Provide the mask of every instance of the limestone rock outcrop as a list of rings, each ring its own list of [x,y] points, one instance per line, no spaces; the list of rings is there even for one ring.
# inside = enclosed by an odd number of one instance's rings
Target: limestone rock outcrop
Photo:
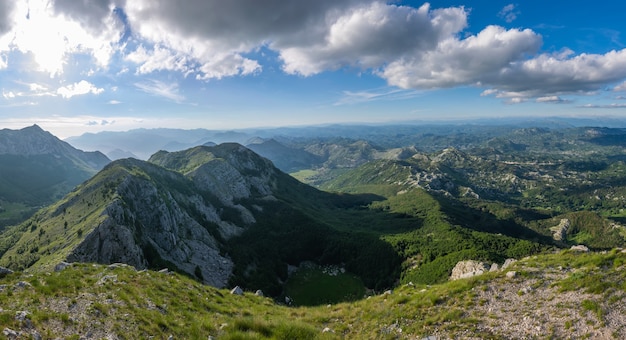
[[[476,261],[472,260],[458,262],[451,272],[450,280],[455,280],[464,278],[468,278],[473,276],[480,275],[489,271],[491,266],[483,262]]]

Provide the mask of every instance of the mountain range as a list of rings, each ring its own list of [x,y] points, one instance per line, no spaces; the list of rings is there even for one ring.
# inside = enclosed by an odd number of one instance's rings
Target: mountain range
[[[363,203],[363,198],[328,194],[301,183],[277,169],[267,160],[238,144],[222,144],[214,147],[201,146],[178,152],[159,151],[147,161],[124,159],[115,161],[56,203],[40,211],[24,223],[9,229],[0,236],[0,265],[19,270],[49,270],[62,261],[111,263],[120,262],[139,268],[166,268],[189,275],[214,286],[223,287],[231,281],[246,287],[256,286],[272,294],[281,294],[281,281],[287,278],[287,265],[297,265],[303,261],[320,261],[326,263],[344,263],[362,275],[363,279],[374,284],[391,284],[399,262],[389,246],[381,246],[380,252],[373,251],[368,255],[341,252],[364,243],[375,244],[381,242],[365,234],[353,239],[329,226],[306,209],[328,214],[330,210]],[[366,266],[370,256],[389,257],[376,266]],[[378,271],[376,275],[366,275],[372,271]]]
[[[38,207],[52,203],[61,198],[77,185],[88,179],[111,161],[99,151],[85,152],[78,150],[36,125],[19,130],[0,129],[0,207],[0,227],[20,221]]]
[[[373,300],[343,304],[337,318],[347,318],[351,308],[366,321],[358,332],[329,319],[312,322],[349,337],[408,334],[430,336],[440,327],[446,335],[465,336],[453,330],[465,316],[480,321],[480,327],[472,328],[475,335],[514,335],[522,332],[487,324],[485,315],[473,313],[467,306],[485,304],[498,306],[497,299],[470,288],[507,292],[507,300],[541,290],[542,298],[553,293],[551,283],[574,291],[585,303],[580,309],[570,308],[575,313],[592,312],[602,322],[605,309],[615,305],[583,294],[600,289],[590,282],[571,288],[579,269],[601,281],[600,274],[618,278],[625,241],[626,161],[623,142],[626,130],[618,128],[576,127],[457,127],[457,132],[382,135],[361,140],[338,136],[324,138],[284,137],[247,139],[248,147],[234,142],[216,145],[199,137],[201,144],[177,151],[156,151],[148,159],[122,158],[111,162],[100,153],[84,153],[35,126],[18,131],[1,130],[9,136],[0,149],[22,154],[23,160],[37,159],[44,165],[91,171],[92,176],[56,197],[27,219],[9,226],[0,235],[0,266],[19,272],[8,276],[7,282],[31,275],[22,285],[40,295],[32,301],[51,301],[48,296],[67,296],[68,292],[102,295],[110,302],[88,303],[94,314],[116,315],[149,292],[125,289],[127,282],[138,282],[144,269],[157,270],[174,278],[163,280],[152,270],[143,283],[184,297],[202,290],[212,302],[201,308],[225,311],[213,303],[218,300],[240,305],[220,291],[198,288],[191,280],[220,288],[239,287],[248,292],[261,291],[272,300],[245,300],[241,308],[277,303],[296,306],[333,304],[373,296]],[[244,333],[261,338],[280,338],[280,325],[259,322],[257,312],[281,316],[282,309],[269,307],[252,313],[249,324],[207,326],[193,334],[228,336]],[[480,261],[483,271],[524,257],[510,278],[508,272],[489,274],[501,287],[478,278],[461,284],[447,283],[454,268],[468,260]],[[59,328],[28,314],[10,325],[33,335],[24,320],[61,334],[79,327],[72,321]],[[148,317],[146,323],[155,327],[140,332],[145,335],[183,332],[181,327]],[[152,295],[146,306],[166,316],[172,300]],[[320,331],[291,324],[286,329],[301,334],[290,338],[315,338]],[[429,315],[430,321],[389,320],[384,311],[400,315]],[[575,251],[559,251],[581,244],[578,248],[611,253],[573,258]],[[130,327],[120,319],[118,332],[112,325],[98,328],[117,335]],[[577,261],[572,272],[556,270],[553,264]],[[538,269],[553,278],[553,283],[539,281]],[[102,287],[100,293],[87,292],[85,285]],[[600,332],[576,330],[575,334],[604,334],[605,325]],[[554,334],[566,334],[568,326],[559,325]],[[82,305],[68,296],[64,306]],[[558,254],[535,261],[535,254]],[[63,275],[70,275],[78,285],[69,284]],[[294,313],[314,313],[308,309],[294,309]],[[292,177],[276,166],[295,171]],[[68,316],[74,312],[54,306]],[[135,309],[132,318],[139,318],[142,312]],[[621,301],[622,297],[615,293],[610,299]],[[371,318],[385,320],[380,326]],[[518,294],[509,290],[512,281]],[[90,267],[79,263],[101,263]],[[13,163],[3,163],[8,170]]]

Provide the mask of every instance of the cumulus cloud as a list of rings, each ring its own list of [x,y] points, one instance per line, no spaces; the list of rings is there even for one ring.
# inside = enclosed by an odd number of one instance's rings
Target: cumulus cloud
[[[164,0],[136,0],[127,2],[125,9],[129,21],[138,35],[150,42],[189,57],[197,65],[192,65],[199,79],[219,78],[229,76],[251,74],[261,69],[257,61],[247,58],[245,54],[269,43],[287,43],[294,40],[305,45],[309,39],[315,39],[326,26],[325,20],[327,13],[333,9],[337,12],[347,7],[352,0],[345,1],[325,0],[298,2],[282,0],[271,0],[267,1],[245,0],[222,1],[214,0],[188,0],[184,2]],[[158,55],[151,56],[158,59]]]
[[[92,0],[80,1],[66,1],[62,0],[50,2],[46,0],[16,1],[12,16],[13,21],[6,34],[8,43],[0,43],[0,51],[18,51],[24,54],[32,54],[36,67],[39,71],[48,72],[52,78],[62,73],[69,57],[75,54],[83,54],[90,55],[99,67],[106,67],[109,63],[112,56],[119,47],[119,42],[124,30],[124,24],[113,11],[113,7],[108,2]]]
[[[98,67],[107,68],[118,52],[122,63],[118,75],[125,74],[132,63],[136,76],[158,72],[175,72],[204,81],[226,77],[253,75],[264,70],[258,52],[267,49],[277,54],[284,73],[307,76],[343,68],[352,68],[362,72],[370,72],[386,80],[389,85],[408,90],[475,86],[486,89],[481,95],[502,98],[511,103],[529,100],[544,103],[564,102],[552,99],[573,94],[583,94],[604,89],[615,83],[614,91],[626,91],[626,49],[599,54],[577,54],[567,49],[551,54],[541,52],[542,37],[531,29],[508,29],[492,24],[472,35],[466,35],[469,11],[463,7],[433,8],[427,3],[418,8],[381,0],[327,0],[305,1],[279,0],[189,0],[181,1],[159,0],[32,0],[20,2],[4,1],[0,6],[0,35],[11,36],[11,44],[4,47],[0,37],[0,69],[12,62],[2,53],[10,50],[32,54],[39,70],[54,76],[61,74],[73,54],[90,55]],[[177,101],[185,100],[172,84],[147,81],[134,84],[141,90]],[[516,4],[503,6],[498,15],[509,23],[520,14]],[[346,98],[357,98],[358,94],[345,94]],[[48,29],[56,26],[60,31]]]
[[[498,26],[488,26],[478,34],[461,40],[455,36],[442,40],[435,49],[419,53],[391,62],[379,74],[391,84],[403,88],[442,88],[475,84],[490,83],[498,79],[502,71],[513,63],[538,50],[542,41],[540,36],[529,29],[521,30],[515,29],[507,30]]]
[[[100,32],[108,30],[114,18],[113,11],[116,7],[121,7],[125,4],[125,0],[83,0],[79,1],[71,0],[56,0],[51,3],[55,14],[65,16],[79,23],[81,27],[85,28],[95,35]]]
[[[460,31],[467,25],[466,14],[462,8],[451,8],[431,11],[429,3],[417,8],[391,5],[377,2],[354,9],[332,22],[323,38],[310,44],[290,45],[273,44],[280,52],[280,57],[285,63],[284,70],[289,73],[297,73],[305,76],[346,66],[356,66],[364,69],[377,68],[389,61],[407,55],[435,48],[440,40]]]
[[[626,78],[626,50],[609,52],[605,54],[576,54],[566,49],[562,53],[550,54],[540,53],[543,38],[531,29],[507,29],[497,26],[488,26],[475,35],[463,37],[462,31],[467,27],[468,11],[462,7],[432,9],[428,3],[417,8],[376,1],[335,1],[327,0],[299,3],[282,0],[274,0],[261,3],[253,0],[233,0],[226,3],[215,0],[190,0],[183,4],[164,0],[127,2],[125,9],[138,34],[158,46],[150,49],[141,46],[127,57],[139,64],[138,72],[147,73],[158,70],[175,70],[185,74],[194,73],[196,78],[203,80],[256,73],[262,71],[262,65],[248,55],[261,47],[266,47],[278,53],[285,73],[307,76],[344,67],[370,71],[386,80],[390,85],[405,89],[431,89],[461,86],[477,86],[493,89],[492,94],[502,98],[544,98],[599,90],[608,84]],[[500,14],[506,20],[512,21],[520,13],[515,4],[504,6]]]
[[[14,7],[15,1],[0,1],[0,35],[2,35],[10,30],[12,26],[12,14]]]
[[[547,54],[542,54],[530,59],[513,62],[502,68],[496,76],[485,78],[484,83],[493,85],[501,92],[516,92],[526,97],[537,97],[569,93],[578,94],[585,94],[602,88],[608,83],[613,83],[622,79],[626,78],[626,49],[619,51],[612,51],[605,54],[582,54],[573,56],[562,54],[555,55]]]
[[[103,88],[98,88],[93,84],[82,79],[80,82],[61,87],[57,90],[57,94],[58,94],[64,98],[68,99],[74,96],[81,95],[89,94],[89,93],[97,95],[105,91]]]

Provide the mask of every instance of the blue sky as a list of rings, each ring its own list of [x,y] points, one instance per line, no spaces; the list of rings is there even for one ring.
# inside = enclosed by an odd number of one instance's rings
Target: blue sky
[[[568,1],[440,1],[429,3],[412,1],[338,0],[228,0],[82,0],[0,0],[0,127],[17,128],[37,124],[63,138],[88,132],[163,127],[223,129],[351,122],[391,122],[461,118],[521,116],[626,116],[626,21],[622,18],[626,6],[616,1]]]

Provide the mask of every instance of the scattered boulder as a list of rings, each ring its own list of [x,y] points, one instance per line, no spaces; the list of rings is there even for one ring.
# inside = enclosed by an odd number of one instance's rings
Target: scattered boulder
[[[264,292],[263,294],[262,290],[257,290],[255,293],[256,296],[264,297]]]
[[[501,270],[503,270],[507,268],[517,261],[516,259],[508,258],[510,259],[506,259],[504,263],[501,267]]]
[[[493,263],[490,268],[489,271],[490,272],[495,272],[499,270],[499,265],[497,263]]]
[[[506,277],[509,278],[515,278],[517,274],[516,271],[510,271],[506,273]]]
[[[32,285],[28,282],[23,281],[19,281],[19,282],[15,284],[15,288],[22,288],[32,287]]]
[[[571,247],[570,250],[578,252],[589,252],[589,248],[587,246],[583,245],[575,245]]]
[[[54,271],[57,272],[59,272],[64,270],[67,268],[72,266],[72,264],[64,261],[59,263],[54,267]]]
[[[25,321],[30,313],[26,311],[17,311],[16,314],[15,319],[18,321]]]
[[[104,276],[98,280],[97,284],[99,285],[103,285],[107,283],[107,282],[111,282],[115,283],[119,280],[118,279],[117,275],[106,275]]]
[[[458,262],[451,272],[450,280],[454,280],[471,277],[483,274],[490,270],[490,266],[483,262],[476,261],[472,260]]]
[[[390,295],[394,292],[391,290],[387,290],[382,294],[385,295]]]
[[[4,328],[3,333],[3,335],[10,339],[12,339],[17,338],[19,334],[15,331],[9,328]]]
[[[112,270],[119,268],[135,268],[127,264],[123,263],[114,263],[107,266],[107,269]]]
[[[15,320],[19,322],[24,326],[22,327],[31,328],[33,326],[29,316],[31,312],[25,311],[17,311],[15,316]]]
[[[238,286],[237,286],[231,290],[230,293],[230,294],[237,295],[243,295],[244,293],[242,289]]]
[[[9,269],[4,267],[0,267],[0,278],[5,277],[5,276],[13,273],[13,271]]]
[[[331,328],[327,327],[325,327],[322,331],[322,333],[334,333],[334,332]]]

